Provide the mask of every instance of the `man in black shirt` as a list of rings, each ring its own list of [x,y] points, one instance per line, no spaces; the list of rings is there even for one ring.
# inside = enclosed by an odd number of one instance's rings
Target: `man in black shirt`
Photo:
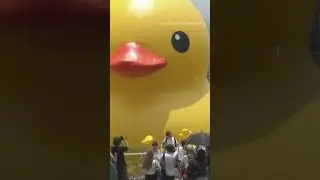
[[[118,180],[128,180],[127,169],[126,160],[125,162],[124,152],[128,151],[128,144],[125,138],[126,137],[120,136],[122,137],[114,137],[113,141],[113,145],[111,148],[111,152],[113,156],[114,156],[116,160],[118,176]],[[121,147],[121,143],[122,141],[124,145],[122,146]]]

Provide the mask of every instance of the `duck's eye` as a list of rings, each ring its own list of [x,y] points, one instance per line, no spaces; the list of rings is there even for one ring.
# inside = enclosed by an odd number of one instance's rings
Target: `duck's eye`
[[[176,31],[178,32],[173,33],[171,40],[172,45],[175,50],[180,53],[184,53],[188,51],[190,44],[189,38],[187,34],[185,32],[181,31]]]

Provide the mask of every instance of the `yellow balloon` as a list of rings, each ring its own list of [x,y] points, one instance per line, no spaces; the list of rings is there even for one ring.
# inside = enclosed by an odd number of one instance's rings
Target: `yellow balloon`
[[[150,135],[146,136],[141,142],[143,144],[149,144],[153,141],[153,137]]]
[[[189,132],[189,130],[187,129],[182,129],[182,132]]]
[[[185,135],[189,135],[193,132],[188,129],[182,129],[182,133]]]

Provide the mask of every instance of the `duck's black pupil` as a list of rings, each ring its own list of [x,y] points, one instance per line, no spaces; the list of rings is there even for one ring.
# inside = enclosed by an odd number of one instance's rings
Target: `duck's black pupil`
[[[175,50],[180,53],[184,53],[188,51],[190,44],[189,38],[187,34],[185,32],[181,31],[176,31],[178,32],[173,33],[171,40],[172,45]]]

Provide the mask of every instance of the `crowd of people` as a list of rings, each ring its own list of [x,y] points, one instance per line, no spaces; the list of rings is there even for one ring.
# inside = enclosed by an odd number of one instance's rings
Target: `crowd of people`
[[[166,136],[160,145],[158,142],[154,141],[151,148],[147,151],[142,163],[142,168],[144,175],[144,180],[173,180],[177,179],[184,180],[208,180],[210,175],[209,167],[210,165],[210,145],[199,145],[197,146],[190,144],[185,140],[183,140],[179,143],[170,131],[166,131]],[[127,170],[126,165],[124,154],[128,149],[128,144],[124,136],[120,137],[115,137],[111,149],[111,154],[115,157],[117,166],[117,180],[128,180]],[[124,142],[122,146],[120,146],[121,142]]]

